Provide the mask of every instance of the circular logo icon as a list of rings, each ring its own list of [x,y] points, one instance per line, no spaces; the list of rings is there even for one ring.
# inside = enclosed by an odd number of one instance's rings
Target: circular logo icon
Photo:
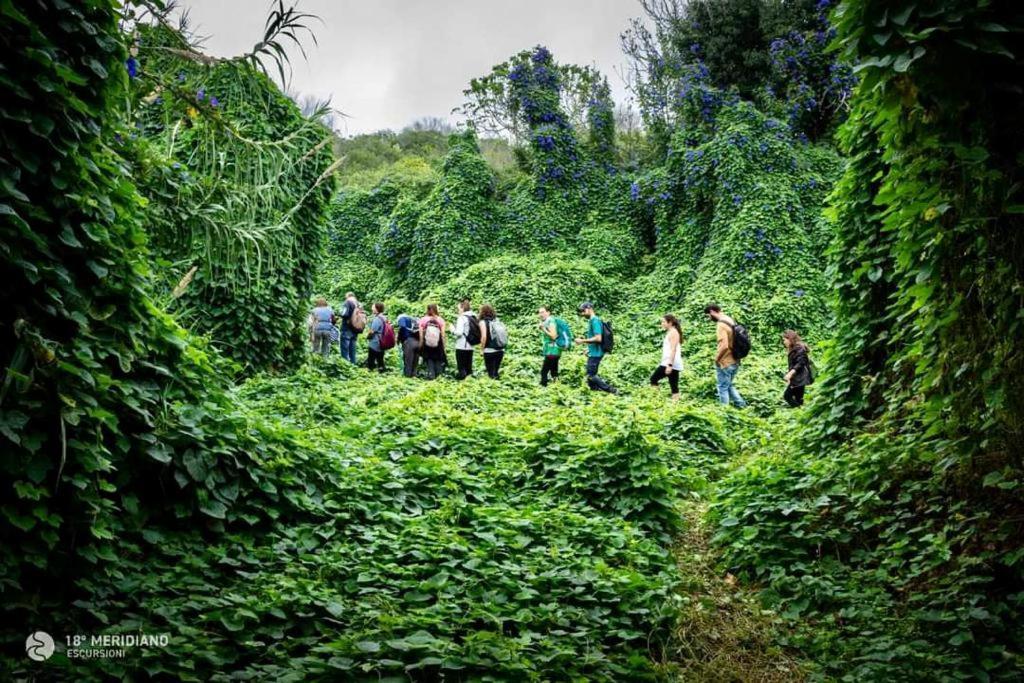
[[[49,634],[43,631],[36,631],[28,636],[26,640],[26,651],[29,658],[35,661],[44,661],[50,658],[54,652],[55,646],[53,639]]]

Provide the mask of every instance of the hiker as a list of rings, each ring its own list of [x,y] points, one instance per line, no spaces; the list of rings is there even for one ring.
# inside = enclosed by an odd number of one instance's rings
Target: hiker
[[[473,356],[473,346],[480,344],[480,328],[475,314],[472,312],[470,299],[462,299],[458,305],[459,314],[455,324],[454,333],[456,339],[455,346],[455,351],[457,367],[457,379],[461,381],[472,374]]]
[[[419,320],[419,352],[426,365],[428,379],[434,379],[442,373],[446,360],[444,336],[446,328],[446,322],[439,316],[437,304],[429,304],[427,307],[426,316]]]
[[[325,357],[329,355],[332,333],[334,326],[334,311],[328,304],[325,298],[321,297],[316,300],[316,306],[312,309],[310,319],[311,323],[312,346],[311,351]]]
[[[719,305],[712,303],[705,307],[704,311],[711,321],[716,322],[716,335],[717,343],[715,359],[717,390],[720,402],[725,405],[733,404],[738,408],[744,408],[747,404],[734,386],[735,377],[739,370],[739,362],[749,349],[749,340],[743,349],[739,348],[738,340],[745,339],[746,331],[731,318],[723,313]],[[737,332],[741,332],[743,336],[738,335]]]
[[[672,400],[676,402],[679,398],[679,375],[683,368],[681,352],[682,333],[680,321],[673,314],[665,314],[661,320],[661,328],[666,332],[663,340],[661,361],[659,365],[651,376],[650,383],[652,387],[657,386],[661,380],[667,377],[669,382]]]
[[[361,305],[356,298],[353,292],[346,292],[345,301],[340,314],[341,320],[340,349],[342,357],[356,365],[356,338],[364,331],[366,324],[366,315]]]
[[[801,407],[804,402],[805,387],[813,383],[813,372],[809,356],[810,349],[795,330],[786,330],[781,337],[788,356],[788,370],[784,377],[787,387],[784,393],[784,399],[791,408]]]
[[[480,336],[480,342],[486,370],[489,377],[493,379],[498,379],[501,365],[508,339],[507,329],[504,324],[497,318],[495,310],[490,304],[483,304],[480,309],[480,320],[479,324]]]
[[[386,371],[385,360],[385,351],[393,347],[395,342],[395,335],[393,330],[384,315],[384,304],[376,301],[371,308],[373,316],[369,326],[368,341],[368,349],[367,369],[372,371],[376,368],[382,373]]]
[[[583,302],[578,308],[578,313],[588,320],[587,337],[577,338],[575,343],[587,345],[587,359],[586,370],[588,385],[593,390],[598,390],[616,393],[615,388],[598,376],[599,366],[606,352],[605,348],[610,348],[611,339],[606,337],[606,332],[610,332],[610,327],[606,326],[595,312],[592,302]]]
[[[544,358],[541,369],[541,386],[548,386],[549,378],[557,380],[559,372],[559,364],[562,348],[559,344],[559,328],[558,321],[550,312],[548,306],[543,306],[538,309],[540,321],[539,328],[541,332],[542,351]]]
[[[397,327],[398,343],[402,346],[403,375],[408,378],[415,377],[419,359],[419,319],[403,313],[396,320]]]

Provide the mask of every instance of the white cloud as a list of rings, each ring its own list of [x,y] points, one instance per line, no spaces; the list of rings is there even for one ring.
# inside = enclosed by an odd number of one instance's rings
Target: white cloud
[[[350,116],[342,125],[347,133],[354,134],[388,128],[398,129],[425,115],[450,118],[451,109],[463,103],[462,91],[472,77],[487,73],[490,67],[520,50],[544,43],[559,61],[595,65],[608,77],[617,103],[627,97],[619,75],[626,62],[619,45],[619,35],[642,10],[636,0],[309,0],[301,1],[298,8],[322,19],[312,24],[319,45],[306,41],[307,64],[297,49],[291,50],[293,72],[291,87],[296,92],[330,99],[334,107]],[[256,0],[185,0],[196,31],[209,37],[204,48],[212,54],[223,56],[245,52],[260,38],[269,4]]]

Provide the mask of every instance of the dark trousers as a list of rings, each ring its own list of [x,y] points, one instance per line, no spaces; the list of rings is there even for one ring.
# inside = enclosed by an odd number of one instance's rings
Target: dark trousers
[[[474,353],[472,349],[456,349],[455,351],[457,366],[457,379],[461,380],[473,374],[472,366]]]
[[[668,370],[662,365],[659,365],[650,378],[650,385],[657,386],[661,380],[667,377],[669,381],[672,395],[679,394],[679,371],[674,369]]]
[[[488,376],[494,379],[499,379],[499,374],[500,366],[504,355],[504,351],[496,351],[492,352],[484,352],[484,362]]]
[[[788,386],[784,393],[784,399],[789,406],[794,408],[802,406],[804,402],[805,387],[803,386],[798,387]]]
[[[558,376],[559,368],[560,355],[545,355],[541,370],[541,386],[547,386],[549,378],[557,380]]]
[[[418,363],[419,340],[415,337],[409,337],[402,343],[403,363],[403,373],[405,377],[415,377]]]
[[[381,372],[385,372],[384,351],[369,349],[368,351],[367,364],[367,368],[372,371],[376,368]]]
[[[586,366],[586,373],[588,377],[593,377],[597,375],[603,356],[588,356]]]

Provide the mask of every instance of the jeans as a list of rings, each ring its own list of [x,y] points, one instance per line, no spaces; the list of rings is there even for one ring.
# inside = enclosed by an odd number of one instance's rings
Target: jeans
[[[803,405],[804,401],[805,387],[803,386],[798,387],[788,386],[784,393],[784,399],[789,406],[795,408]]]
[[[455,353],[457,365],[457,379],[461,380],[473,374],[472,366],[474,353],[472,349],[456,349]]]
[[[488,376],[493,379],[499,379],[499,374],[500,366],[504,355],[504,351],[497,351],[493,352],[484,352],[484,362]]]
[[[716,367],[717,390],[720,402],[725,405],[732,403],[739,408],[745,407],[747,404],[732,384],[739,369],[739,365],[735,363],[725,368]]]
[[[593,377],[597,375],[603,356],[588,356],[586,366],[586,373],[588,377]]]
[[[679,394],[679,371],[674,369],[668,370],[663,366],[659,365],[650,378],[650,385],[657,386],[661,380],[667,377],[669,381],[672,396]]]
[[[380,350],[375,350],[371,348],[368,352],[367,369],[373,371],[376,367],[381,373],[385,372],[384,351]]]
[[[557,380],[558,376],[559,368],[560,355],[545,355],[541,370],[541,386],[548,386],[549,378]]]
[[[356,342],[357,336],[352,332],[342,330],[340,338],[340,349],[342,357],[353,364],[356,364]]]
[[[331,334],[330,330],[315,330],[313,333],[312,353],[318,353],[325,357],[329,355],[331,342],[330,339]]]

